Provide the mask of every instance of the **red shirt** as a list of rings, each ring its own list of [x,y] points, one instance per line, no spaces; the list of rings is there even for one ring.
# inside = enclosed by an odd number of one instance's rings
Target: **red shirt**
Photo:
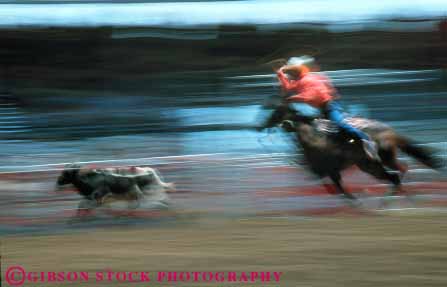
[[[289,97],[288,100],[295,102],[303,102],[308,104],[314,107],[319,108],[323,107],[325,104],[333,99],[336,92],[335,88],[332,85],[327,77],[321,74],[312,73],[308,73],[303,76],[298,80],[289,80],[285,74],[280,70],[277,74],[283,88],[288,91],[296,92],[296,95]]]

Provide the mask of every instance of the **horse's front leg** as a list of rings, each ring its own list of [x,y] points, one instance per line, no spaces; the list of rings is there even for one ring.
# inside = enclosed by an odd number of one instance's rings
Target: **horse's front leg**
[[[288,110],[288,106],[286,104],[282,104],[276,108],[262,125],[263,126],[257,127],[258,131],[261,131],[265,129],[273,127],[276,125],[280,124],[281,122],[287,114]]]
[[[354,195],[347,191],[345,189],[342,184],[342,181],[340,173],[337,172],[330,175],[330,177],[334,184],[337,192],[340,194],[343,194],[346,199],[348,199],[348,203],[352,206],[354,207],[358,207],[360,206],[360,202],[358,200]]]

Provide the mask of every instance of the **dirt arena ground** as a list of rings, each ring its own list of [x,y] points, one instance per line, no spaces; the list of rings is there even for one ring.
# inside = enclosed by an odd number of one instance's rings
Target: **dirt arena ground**
[[[447,213],[424,213],[419,212],[390,212],[358,217],[347,214],[334,217],[265,217],[229,219],[200,217],[195,219],[188,219],[157,226],[133,227],[84,230],[69,233],[50,235],[7,236],[2,239],[2,268],[4,273],[7,266],[19,265],[28,271],[80,272],[84,271],[90,274],[110,270],[114,272],[135,271],[148,271],[152,281],[144,283],[120,282],[115,278],[110,281],[97,282],[90,276],[88,282],[28,283],[24,286],[357,286],[447,286],[447,247],[445,240],[447,233]],[[157,282],[155,273],[174,271],[248,272],[257,271],[283,272],[279,282]]]

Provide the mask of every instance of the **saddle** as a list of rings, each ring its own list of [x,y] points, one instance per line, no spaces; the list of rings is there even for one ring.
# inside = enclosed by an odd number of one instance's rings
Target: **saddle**
[[[352,136],[344,131],[336,124],[320,115],[304,115],[298,112],[295,112],[296,117],[294,121],[284,121],[281,126],[286,130],[290,132],[295,131],[295,122],[303,122],[308,124],[312,126],[316,132],[333,138],[337,141],[345,142],[352,140]],[[367,133],[373,132],[376,130],[381,130],[389,128],[389,126],[377,121],[363,118],[346,116],[345,118],[345,122],[354,127]]]
[[[318,131],[323,133],[334,134],[340,133],[340,129],[336,124],[329,120],[322,118],[317,118],[312,121],[312,123],[313,127]],[[362,118],[350,117],[346,117],[345,120],[348,124],[360,130],[363,130],[368,128],[371,126],[370,121]]]

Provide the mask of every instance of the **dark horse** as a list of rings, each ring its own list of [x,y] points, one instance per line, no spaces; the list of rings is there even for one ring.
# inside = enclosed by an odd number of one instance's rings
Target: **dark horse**
[[[398,149],[413,157],[430,168],[437,169],[441,167],[441,162],[433,156],[433,151],[415,144],[411,140],[396,133],[391,127],[376,121],[359,118],[346,118],[350,123],[368,134],[377,143],[378,151],[381,161],[370,159],[364,152],[360,143],[339,131],[330,121],[321,118],[304,116],[292,109],[289,105],[281,104],[274,111],[261,128],[269,128],[280,124],[286,131],[296,133],[295,143],[297,147],[301,146],[306,161],[312,172],[321,178],[328,177],[334,182],[337,192],[352,200],[356,199],[352,194],[346,191],[342,184],[341,171],[355,165],[365,172],[381,180],[385,180],[393,184],[393,189],[390,194],[402,191],[400,175],[406,171],[405,167],[397,161],[397,155]]]

